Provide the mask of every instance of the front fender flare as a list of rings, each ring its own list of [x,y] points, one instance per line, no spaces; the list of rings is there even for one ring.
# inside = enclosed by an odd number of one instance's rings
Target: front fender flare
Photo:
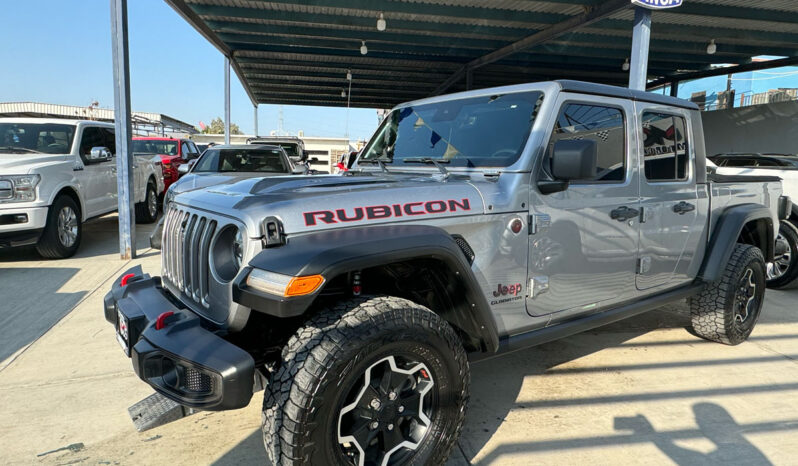
[[[498,330],[489,305],[467,259],[453,238],[441,228],[422,225],[391,225],[383,226],[361,227],[327,231],[291,237],[285,246],[265,249],[249,262],[249,266],[291,276],[303,276],[319,274],[328,279],[350,272],[411,259],[425,258],[440,260],[459,278],[465,291],[462,306],[457,307],[468,311],[442,317],[454,322],[464,331],[481,342],[484,349],[492,353],[498,349]],[[247,273],[241,273],[234,287],[234,299],[239,303],[279,317],[292,317],[302,315],[312,303],[318,293],[307,297],[284,298],[262,294],[245,286]]]
[[[775,245],[772,241],[775,237],[772,213],[768,208],[755,204],[743,204],[730,207],[721,214],[718,220],[708,244],[707,252],[698,279],[708,283],[714,283],[720,280],[724,269],[732,254],[738,239],[745,225],[752,221],[765,220],[766,228],[765,236],[766,240],[765,244],[760,246],[767,262],[773,258]]]

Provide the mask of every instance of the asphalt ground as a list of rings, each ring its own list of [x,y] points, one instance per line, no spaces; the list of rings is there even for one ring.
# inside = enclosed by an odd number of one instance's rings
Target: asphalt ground
[[[798,291],[768,291],[761,320],[749,341],[734,348],[700,340],[684,330],[689,321],[684,304],[672,305],[628,320],[528,350],[516,352],[473,364],[471,398],[466,425],[448,464],[574,464],[609,465],[798,464]],[[108,216],[86,225],[84,242],[77,257],[59,261],[43,261],[30,250],[0,251],[0,457],[2,464],[176,464],[257,465],[266,463],[259,429],[261,394],[256,394],[248,407],[232,412],[200,413],[141,434],[135,431],[126,408],[152,393],[136,376],[114,337],[114,330],[102,317],[102,299],[112,280],[125,268],[140,264],[150,273],[159,271],[159,252],[146,249],[148,227],[140,226],[137,240],[141,257],[129,262],[119,261],[116,217]]]

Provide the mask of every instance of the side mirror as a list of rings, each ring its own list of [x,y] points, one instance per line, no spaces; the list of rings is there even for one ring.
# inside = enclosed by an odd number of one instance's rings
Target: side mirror
[[[178,165],[178,173],[181,175],[188,173],[191,167],[190,164],[180,164],[182,165]]]
[[[567,189],[569,182],[573,180],[590,179],[595,176],[597,165],[597,145],[595,141],[589,140],[562,140],[555,143],[551,157],[551,170],[554,181],[542,181],[537,184],[542,194],[549,194]]]
[[[316,157],[313,157],[309,159],[308,162],[312,164],[313,163],[318,163],[319,161],[320,160]]]
[[[107,147],[92,147],[88,155],[87,160],[90,163],[98,163],[107,161],[111,159],[112,155],[110,151]]]

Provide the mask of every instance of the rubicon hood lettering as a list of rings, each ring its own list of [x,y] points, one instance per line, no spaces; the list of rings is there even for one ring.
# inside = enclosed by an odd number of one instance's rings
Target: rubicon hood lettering
[[[329,224],[382,219],[393,217],[415,216],[462,211],[471,211],[470,199],[464,198],[460,200],[453,199],[411,202],[402,204],[381,205],[356,207],[349,209],[341,209],[304,212],[303,215],[306,226],[315,226],[319,224]]]

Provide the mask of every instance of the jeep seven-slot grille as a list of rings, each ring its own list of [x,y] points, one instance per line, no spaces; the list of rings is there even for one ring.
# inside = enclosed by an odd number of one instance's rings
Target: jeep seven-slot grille
[[[217,226],[217,222],[204,216],[172,207],[167,213],[164,223],[164,228],[162,250],[162,264],[164,276],[186,296],[207,307],[207,299],[209,291],[209,247]]]

